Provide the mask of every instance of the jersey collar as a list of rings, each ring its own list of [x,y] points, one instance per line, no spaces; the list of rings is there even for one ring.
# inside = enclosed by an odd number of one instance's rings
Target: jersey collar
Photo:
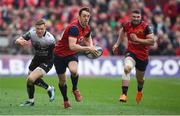
[[[44,38],[47,32],[46,30],[45,33],[44,32],[43,36]]]

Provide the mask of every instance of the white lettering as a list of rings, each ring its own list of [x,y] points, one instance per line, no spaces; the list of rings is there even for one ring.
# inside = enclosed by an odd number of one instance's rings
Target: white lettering
[[[104,76],[121,76],[123,73],[124,72],[123,67],[123,59],[114,57],[114,58],[101,58],[93,60],[90,60],[86,58],[82,57],[79,58],[78,68],[78,72],[80,75],[87,76],[97,76],[95,75]],[[171,77],[178,76],[179,78],[180,70],[180,60],[177,58],[173,57],[170,59],[166,58],[157,57],[150,59],[149,64],[147,68],[146,75],[146,76],[151,77],[149,76]],[[0,77],[6,75],[6,76],[10,75],[14,76],[15,75],[27,75],[29,69],[29,65],[31,62],[31,57],[27,56],[16,56],[18,57],[12,56],[5,56],[1,57],[0,55]],[[47,75],[51,75],[56,76],[56,73],[54,65]],[[135,71],[135,67],[131,72],[131,73],[134,77]],[[66,74],[70,75],[69,71],[67,68]]]
[[[116,75],[116,70],[117,70],[115,66],[113,66],[112,62],[109,60],[104,60],[103,64],[102,65],[101,73],[99,74],[104,75],[108,74],[115,75]]]
[[[164,63],[164,67],[163,67],[165,72],[169,75],[176,75],[174,74],[178,73],[179,67],[176,61],[172,60],[168,60]]]
[[[93,75],[91,74],[95,75],[98,75],[99,74],[100,66],[100,62],[97,60],[85,60],[84,63],[83,67],[84,65],[84,74],[87,75]]]
[[[162,69],[163,65],[162,61],[158,60],[152,60],[150,63],[150,64],[152,67],[151,71],[150,69],[150,74],[153,75],[163,75],[164,73]]]

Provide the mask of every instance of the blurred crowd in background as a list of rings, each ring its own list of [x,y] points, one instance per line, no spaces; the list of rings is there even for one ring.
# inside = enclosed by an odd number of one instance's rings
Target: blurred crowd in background
[[[23,34],[29,30],[33,25],[36,20],[40,18],[44,18],[47,22],[47,29],[54,35],[57,40],[59,39],[63,30],[67,25],[71,21],[78,17],[78,13],[79,9],[83,6],[87,6],[91,8],[91,16],[90,25],[92,29],[92,35],[94,43],[102,46],[104,51],[103,56],[110,56],[114,55],[112,52],[112,47],[117,39],[119,30],[124,22],[128,21],[129,19],[130,10],[136,8],[142,9],[143,19],[151,25],[154,31],[157,42],[154,46],[150,47],[150,55],[161,55],[176,56],[180,56],[180,0],[116,0],[0,0],[0,55],[5,54],[33,54],[32,50],[31,45],[27,46],[23,49],[22,49],[14,44],[15,39]],[[127,47],[127,42],[123,41],[119,47],[119,55],[124,55],[125,51]]]

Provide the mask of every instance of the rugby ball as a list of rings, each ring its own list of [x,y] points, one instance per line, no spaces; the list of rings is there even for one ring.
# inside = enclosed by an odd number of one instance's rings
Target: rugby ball
[[[103,49],[99,46],[96,45],[95,47],[98,52],[98,53],[99,54],[95,55],[90,52],[89,51],[85,52],[85,56],[91,59],[95,59],[100,57],[102,55],[103,51]]]

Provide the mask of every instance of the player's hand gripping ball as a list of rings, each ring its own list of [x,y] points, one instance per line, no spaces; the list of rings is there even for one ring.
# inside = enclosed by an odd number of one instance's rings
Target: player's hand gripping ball
[[[95,47],[97,51],[97,54],[94,54],[90,52],[89,51],[85,52],[85,56],[91,59],[95,59],[100,57],[102,55],[103,51],[103,50],[100,46],[96,45]]]

